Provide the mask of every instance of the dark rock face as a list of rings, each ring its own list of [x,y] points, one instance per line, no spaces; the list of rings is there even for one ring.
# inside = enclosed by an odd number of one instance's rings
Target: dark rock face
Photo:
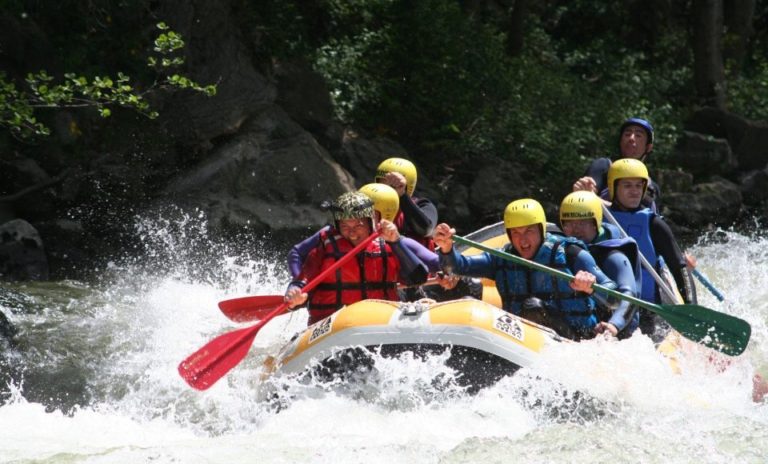
[[[20,219],[16,219],[0,225],[0,277],[4,280],[47,280],[49,275],[48,264],[42,241],[36,229],[26,221]]]
[[[682,169],[691,173],[695,176],[705,176],[713,172],[717,172],[726,175],[734,173],[738,167],[736,159],[727,140],[694,132],[684,131],[678,142],[675,155],[675,160]]]
[[[376,168],[382,160],[394,156],[415,159],[420,173],[415,195],[428,198],[437,205],[441,220],[464,228],[463,233],[500,220],[506,203],[518,198],[537,197],[524,167],[507,160],[472,160],[444,166],[441,159],[420,166],[416,155],[394,140],[343,126],[333,119],[333,106],[325,81],[305,62],[257,63],[259,43],[249,42],[237,19],[234,3],[227,0],[160,1],[146,24],[161,16],[186,39],[186,67],[197,82],[218,84],[217,96],[210,98],[189,91],[153,98],[161,118],[151,121],[129,112],[116,111],[108,121],[76,110],[58,113],[51,123],[55,135],[25,155],[0,152],[0,223],[4,232],[0,244],[0,279],[58,279],[97,256],[120,253],[130,219],[169,204],[204,213],[212,230],[243,229],[255,232],[300,232],[326,224],[330,217],[318,207],[320,202],[373,181]],[[768,195],[768,124],[706,107],[691,116],[680,139],[672,162],[678,169],[657,170],[651,162],[652,173],[662,188],[662,213],[675,225],[693,231],[710,224],[730,225],[747,206],[763,211]],[[0,63],[10,76],[24,76],[27,64],[42,69],[55,60],[55,51],[47,44],[45,33],[30,23],[22,23],[0,12],[0,24],[6,28],[0,39],[9,38]],[[550,220],[556,217],[558,204],[543,202]],[[569,186],[578,175],[562,181]]]

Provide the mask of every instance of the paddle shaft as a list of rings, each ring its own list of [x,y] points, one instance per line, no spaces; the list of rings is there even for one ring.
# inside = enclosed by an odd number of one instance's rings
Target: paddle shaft
[[[180,375],[194,388],[201,390],[207,389],[222,377],[245,357],[255,337],[260,329],[274,317],[286,310],[289,306],[287,302],[280,305],[255,325],[245,329],[241,329],[221,335],[204,346],[181,362],[178,368]],[[329,275],[353,258],[379,236],[379,232],[374,232],[357,245],[332,265],[325,269],[304,286],[303,291],[309,291],[321,283]]]
[[[695,268],[693,268],[693,274],[718,300],[722,302],[725,298],[723,294],[714,286],[710,280]]]
[[[495,249],[467,239],[461,236],[453,235],[453,241],[477,248],[488,253],[517,263],[568,281],[572,280],[574,276],[570,274],[554,269],[536,262]],[[626,294],[611,289],[598,284],[593,284],[592,288],[600,292],[616,298],[625,300],[629,302],[656,312],[664,312],[663,308],[656,305]]]
[[[657,284],[657,285],[670,301],[674,301],[680,303],[678,296],[669,288],[668,284],[658,273],[638,248],[638,255],[645,270],[653,277]],[[612,214],[608,208],[603,203],[602,207],[604,216],[608,219],[610,223],[617,227],[623,239],[629,236],[628,235]]]
[[[264,319],[268,313],[276,307],[284,302],[284,295],[278,295],[256,295],[220,301],[219,306],[225,316],[231,320],[237,322],[251,322]],[[439,281],[436,277],[428,279],[423,284],[415,285],[398,284],[398,289],[404,289],[435,285],[439,285]]]

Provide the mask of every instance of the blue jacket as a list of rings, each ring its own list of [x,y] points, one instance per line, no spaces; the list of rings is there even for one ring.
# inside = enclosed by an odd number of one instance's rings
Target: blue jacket
[[[537,297],[552,307],[561,311],[567,323],[576,330],[592,329],[597,323],[594,300],[585,294],[574,292],[565,280],[550,275],[490,254],[486,252],[471,256],[463,256],[454,248],[449,254],[440,254],[441,267],[456,274],[493,279],[501,297],[503,309],[519,315],[522,302],[529,297]],[[597,283],[615,288],[615,284],[600,270],[582,242],[547,233],[544,241],[532,260],[573,275],[581,269],[597,275]],[[573,259],[567,259],[565,248],[569,245],[581,246],[581,250],[574,254]],[[512,254],[518,254],[512,245],[508,244],[503,251]]]
[[[642,275],[637,243],[631,238],[622,238],[618,229],[611,224],[603,223],[603,233],[599,235],[589,244],[589,250],[600,268],[617,284],[616,290],[629,296],[638,297],[642,286]],[[632,334],[639,324],[639,312],[635,306],[624,300],[615,301],[609,298],[609,308],[613,311],[608,321],[619,330],[619,337],[623,338]]]
[[[660,269],[661,259],[658,254],[653,243],[650,231],[651,223],[656,214],[647,208],[643,208],[633,212],[620,211],[611,209],[612,214],[624,231],[637,242],[638,249],[654,269]],[[640,293],[640,298],[648,302],[660,303],[655,280],[651,274],[643,268],[642,271],[642,290]]]

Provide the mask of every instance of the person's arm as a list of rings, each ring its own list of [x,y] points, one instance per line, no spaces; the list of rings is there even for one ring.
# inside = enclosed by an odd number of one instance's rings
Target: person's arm
[[[598,265],[591,254],[582,248],[574,258],[571,271],[574,275],[579,271],[585,271],[595,276],[595,283],[613,290],[616,289],[616,283],[608,277]],[[598,292],[593,292],[589,295],[594,298],[599,304],[611,307],[612,303],[606,296]]]
[[[448,274],[456,274],[464,276],[477,277],[485,277],[491,279],[495,278],[495,267],[493,256],[486,252],[480,254],[467,257],[460,254],[456,248],[452,247],[449,253],[444,253],[439,250],[438,253],[441,269]]]
[[[691,280],[688,275],[688,271],[685,258],[679,246],[669,225],[659,216],[655,216],[651,222],[650,227],[650,233],[653,244],[657,253],[662,256],[670,271],[674,279],[678,289],[683,298],[685,303],[691,303],[693,299],[693,291],[690,287]]]
[[[295,281],[300,274],[304,263],[309,253],[320,244],[320,233],[324,230],[329,230],[331,226],[325,226],[307,239],[294,245],[288,253],[287,262],[288,268],[291,275]]]
[[[437,222],[438,214],[435,206],[430,200],[423,198],[419,198],[415,203],[412,197],[405,194],[400,196],[400,208],[404,215],[404,219],[408,226],[408,229],[417,235],[423,237],[431,237]]]
[[[611,164],[611,160],[608,158],[599,158],[592,161],[585,171],[584,177],[591,177],[595,183],[596,193],[598,194],[607,187],[607,174]]]
[[[429,272],[432,273],[439,271],[440,269],[439,259],[436,253],[433,252],[428,249],[415,240],[408,237],[401,237],[401,242],[402,246],[409,249],[421,262],[425,264]]]
[[[635,278],[632,266],[629,260],[625,254],[618,250],[613,250],[605,259],[602,263],[602,269],[606,275],[610,276],[617,286],[615,290],[629,296],[638,297]],[[613,325],[619,332],[625,328],[632,319],[637,310],[635,306],[624,300],[619,300],[612,308],[612,314],[607,322]]]
[[[420,285],[426,282],[429,271],[427,267],[408,246],[404,246],[402,238],[392,242],[387,242],[398,260],[400,265],[399,275],[401,282],[407,285]],[[419,243],[413,242],[417,245],[423,248]],[[423,249],[428,252],[427,248]]]

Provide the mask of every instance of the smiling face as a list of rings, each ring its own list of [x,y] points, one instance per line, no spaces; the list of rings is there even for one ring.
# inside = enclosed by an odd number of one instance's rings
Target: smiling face
[[[616,187],[615,200],[623,207],[627,209],[636,209],[640,204],[644,194],[646,183],[645,179],[639,178],[625,178],[616,180]]]
[[[352,245],[356,245],[371,234],[371,223],[370,219],[345,219],[338,222],[338,229],[341,235],[349,241]]]
[[[520,256],[526,259],[532,259],[538,251],[543,241],[541,224],[534,224],[530,225],[506,229],[511,243]]]
[[[627,158],[641,159],[646,153],[651,151],[653,144],[648,144],[648,134],[643,127],[636,125],[629,125],[622,131],[620,142],[620,149],[622,157]]]

